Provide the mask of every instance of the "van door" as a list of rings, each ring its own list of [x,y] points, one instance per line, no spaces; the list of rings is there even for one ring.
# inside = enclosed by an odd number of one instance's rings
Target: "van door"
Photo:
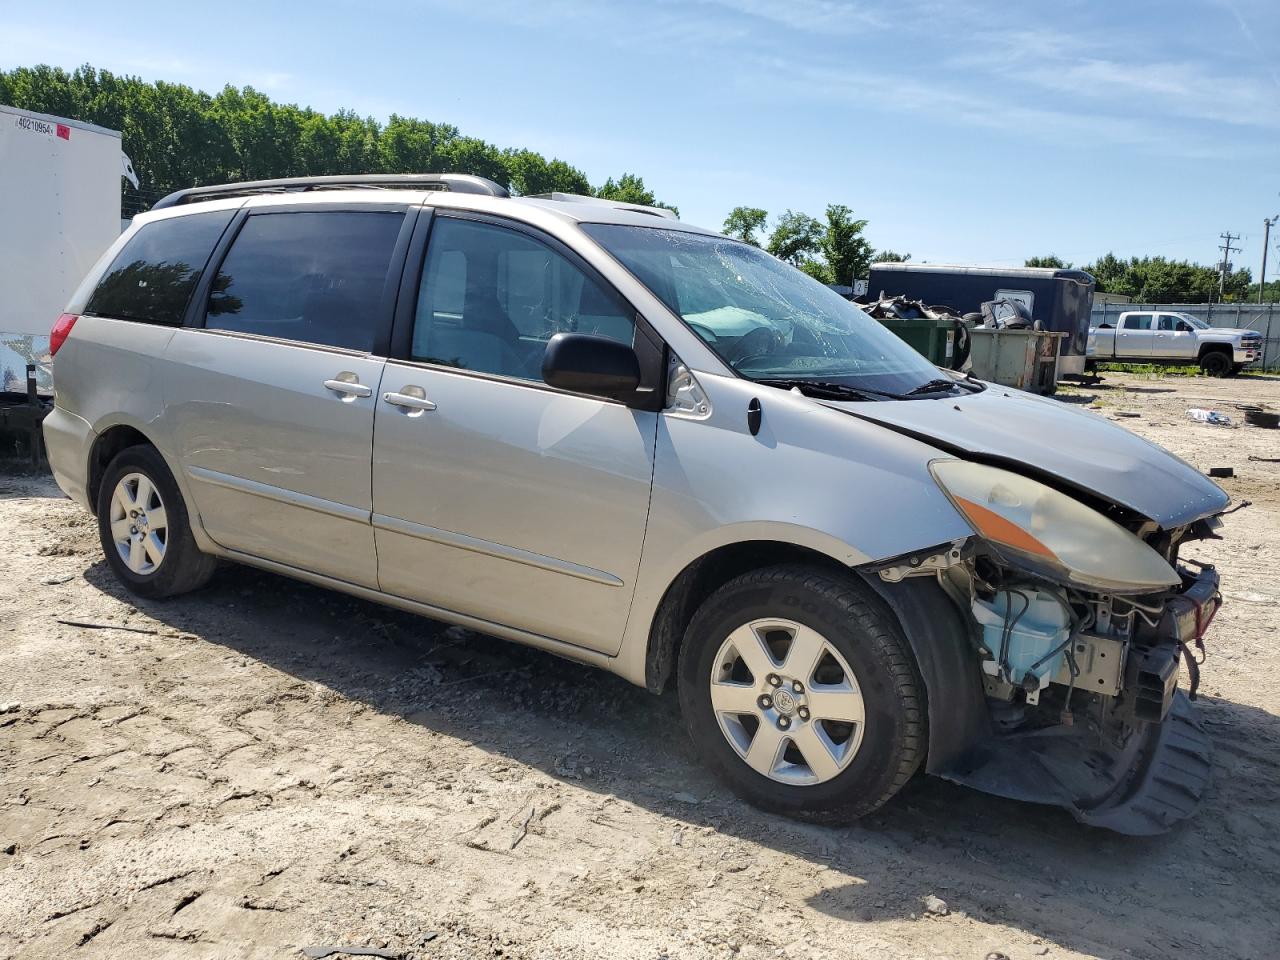
[[[619,647],[639,566],[652,482],[657,413],[550,388],[540,377],[546,342],[560,331],[588,332],[632,343],[637,329],[634,310],[583,262],[552,239],[502,220],[436,212],[419,286],[402,295],[397,327],[412,327],[400,356],[388,361],[377,406],[373,472],[373,507],[381,590],[445,609],[608,653]]]
[[[386,351],[399,269],[410,231],[405,207],[343,209],[301,205],[254,209],[242,221],[217,269],[202,287],[197,326],[179,330],[167,348],[166,418],[204,530],[224,548],[376,588],[370,476],[374,409]]]
[[[1120,325],[1116,332],[1116,342],[1115,355],[1118,359],[1145,358],[1152,356],[1154,346],[1153,313],[1127,313],[1122,316]]]

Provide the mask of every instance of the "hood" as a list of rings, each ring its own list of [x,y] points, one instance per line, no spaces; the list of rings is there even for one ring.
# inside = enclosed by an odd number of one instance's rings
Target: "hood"
[[[1215,327],[1210,329],[1197,331],[1198,335],[1203,335],[1220,334],[1230,336],[1245,335],[1262,336],[1258,331],[1244,328],[1223,328]]]
[[[1230,499],[1218,486],[1180,458],[1101,417],[1060,402],[990,384],[985,391],[956,398],[828,404],[848,413],[941,447],[1017,469],[1021,466],[1055,477],[1074,488],[1136,512],[1168,529],[1222,512]]]

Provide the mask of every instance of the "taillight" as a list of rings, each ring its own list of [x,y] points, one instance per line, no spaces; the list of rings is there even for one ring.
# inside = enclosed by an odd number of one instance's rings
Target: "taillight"
[[[68,337],[78,317],[75,315],[63,313],[57,320],[50,333],[50,356],[55,355]]]

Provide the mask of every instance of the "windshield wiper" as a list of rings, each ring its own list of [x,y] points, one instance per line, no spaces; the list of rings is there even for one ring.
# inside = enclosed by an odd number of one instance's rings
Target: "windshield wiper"
[[[940,392],[944,390],[949,392],[957,386],[957,382],[950,378],[939,378],[929,381],[906,392],[901,396],[908,397],[929,393]]]
[[[838,382],[803,379],[769,378],[758,378],[755,382],[787,389],[798,389],[803,393],[824,399],[833,399],[837,400],[882,398],[889,399],[901,399],[901,395],[872,389],[852,386]]]

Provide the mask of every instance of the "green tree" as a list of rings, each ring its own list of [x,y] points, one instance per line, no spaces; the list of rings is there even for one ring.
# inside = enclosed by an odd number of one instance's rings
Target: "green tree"
[[[1125,261],[1109,253],[1083,268],[1094,277],[1099,291],[1125,295],[1140,303],[1203,303],[1220,300],[1218,271],[1213,267],[1160,257],[1133,257]],[[1247,299],[1252,279],[1251,270],[1241,269],[1225,277],[1221,299],[1231,301]]]
[[[292,176],[382,172],[401,173],[461,172],[486,176],[520,194],[560,191],[582,194],[593,192],[585,174],[564,161],[519,148],[504,148],[463,134],[453,125],[394,115],[384,125],[345,110],[329,115],[296,105],[277,103],[253,88],[228,86],[214,96],[181,85],[116,75],[85,65],[72,72],[43,65],[0,70],[0,101],[24,109],[86,121],[122,131],[124,151],[129,154],[143,184],[143,196],[125,197],[130,209],[144,206],[173,190],[210,183]],[[600,195],[676,209],[655,199],[638,175],[628,174],[600,188]]]
[[[1097,291],[1127,296],[1132,296],[1136,289],[1136,279],[1130,275],[1128,263],[1116,257],[1113,253],[1109,252],[1092,263],[1082,268],[1094,277]]]
[[[864,219],[854,219],[850,208],[841,204],[832,204],[827,206],[825,215],[826,225],[818,248],[826,265],[826,283],[851,284],[855,278],[866,276],[871,262],[872,247],[862,234],[868,222]]]
[[[585,174],[559,159],[548,160],[538,153],[528,150],[509,150],[506,154],[506,162],[511,178],[510,189],[521,195],[561,192],[583,195],[590,195],[592,191]]]
[[[891,250],[885,249],[876,252],[871,259],[871,263],[896,262],[907,262],[911,260],[911,253],[901,254]]]
[[[678,216],[678,209],[674,206],[658,201],[652,191],[646,188],[642,177],[625,172],[616,182],[611,178],[595,190],[595,196],[602,198],[627,203],[658,207],[671,210]]]
[[[824,260],[805,256],[798,265],[800,270],[822,283],[827,284],[835,282],[828,266]]]
[[[818,253],[823,237],[823,226],[818,220],[806,214],[787,210],[778,219],[770,235],[766,248],[770,254],[795,266],[801,266],[805,261],[810,260]]]
[[[768,214],[765,210],[758,208],[740,206],[733,208],[723,223],[723,230],[726,235],[734,237],[756,246],[760,245],[758,240],[757,233],[765,228]]]
[[[1053,254],[1045,256],[1034,256],[1028,259],[1024,262],[1024,266],[1030,268],[1042,268],[1069,269],[1072,265],[1063,261],[1061,258]]]
[[[1262,301],[1266,303],[1273,303],[1280,302],[1280,279],[1267,280],[1264,286]],[[1251,283],[1246,292],[1244,299],[1250,302],[1258,302],[1259,283]]]

